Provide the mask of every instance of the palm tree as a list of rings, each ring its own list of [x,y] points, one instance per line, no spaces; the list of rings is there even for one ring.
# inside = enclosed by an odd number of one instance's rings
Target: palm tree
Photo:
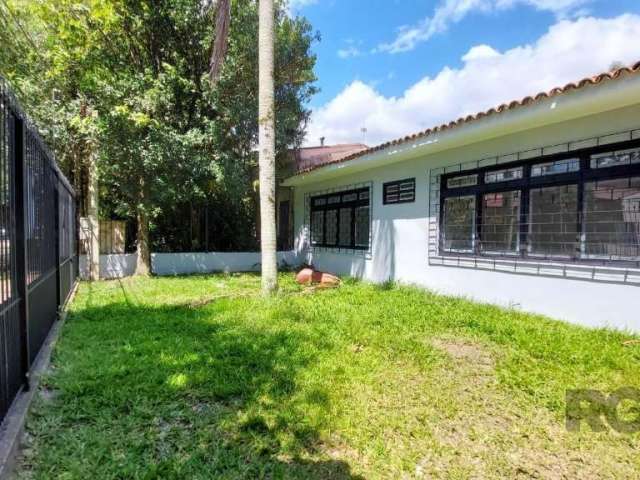
[[[275,204],[276,198],[275,147],[274,63],[274,7],[273,0],[259,0],[259,157],[260,205],[261,224],[262,284],[263,294],[269,295],[277,290],[276,224]]]
[[[261,240],[262,262],[262,293],[269,296],[277,290],[276,216],[275,212],[276,192],[275,149],[274,60],[274,0],[259,0],[259,34],[258,39],[259,59],[259,166]],[[209,72],[211,81],[215,84],[220,74],[227,50],[231,11],[231,0],[213,0],[212,6],[215,10],[215,28]]]

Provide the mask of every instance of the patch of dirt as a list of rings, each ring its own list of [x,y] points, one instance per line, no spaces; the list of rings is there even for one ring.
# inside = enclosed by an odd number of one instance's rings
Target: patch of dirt
[[[436,348],[446,353],[457,361],[476,365],[488,370],[493,370],[495,363],[491,355],[478,343],[469,340],[461,339],[437,338],[432,341],[432,345]]]

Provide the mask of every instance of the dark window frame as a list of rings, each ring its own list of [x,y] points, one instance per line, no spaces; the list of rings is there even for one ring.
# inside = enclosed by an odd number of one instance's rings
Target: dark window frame
[[[383,205],[393,205],[411,203],[415,203],[416,199],[416,179],[415,177],[409,178],[387,182],[383,184]],[[412,198],[410,199],[406,199],[402,200],[399,198],[400,194],[400,190],[398,193],[398,201],[389,201],[387,198],[389,188],[396,186],[399,188],[402,183],[412,182],[412,190],[411,188]]]
[[[509,162],[442,174],[440,180],[440,209],[438,222],[439,228],[438,250],[440,256],[475,257],[510,260],[521,259],[559,263],[571,263],[614,266],[631,266],[640,268],[640,260],[629,260],[584,258],[580,252],[584,235],[584,194],[585,184],[589,182],[610,180],[640,176],[640,163],[598,168],[591,168],[591,156],[599,154],[628,149],[640,148],[640,140],[629,141],[534,157],[524,160]],[[577,185],[578,194],[576,222],[577,226],[576,251],[573,256],[537,255],[528,252],[529,240],[528,220],[530,215],[530,190],[539,188],[568,185]],[[483,253],[480,248],[482,223],[482,198],[484,194],[509,192],[516,190],[521,191],[520,220],[520,251],[512,255]],[[476,196],[475,240],[473,252],[465,252],[449,251],[444,248],[444,204],[446,198],[468,196]],[[531,168],[537,164],[563,160],[577,157],[580,161],[579,171],[531,177]],[[523,178],[494,183],[485,183],[486,173],[520,166],[524,168]],[[448,188],[448,180],[455,177],[478,174],[478,184],[471,186]]]
[[[312,233],[310,236],[311,246],[315,248],[342,249],[365,251],[369,251],[371,240],[371,199],[372,197],[371,186],[351,189],[316,195],[311,195],[309,199],[310,208],[309,223],[309,230],[313,233],[313,216],[314,212],[323,212],[323,217],[322,242],[314,242]],[[369,207],[369,238],[366,246],[360,246],[356,245],[356,209],[360,207]],[[350,233],[349,231],[350,244],[344,244],[340,243],[340,210],[347,208],[351,209]],[[327,244],[327,218],[326,211],[336,211],[336,244]],[[335,197],[340,195],[340,202],[329,204],[329,197]],[[344,197],[356,194],[355,200],[344,200]],[[360,195],[365,192],[368,194],[366,199],[361,199]],[[315,205],[317,200],[324,200],[323,205]]]

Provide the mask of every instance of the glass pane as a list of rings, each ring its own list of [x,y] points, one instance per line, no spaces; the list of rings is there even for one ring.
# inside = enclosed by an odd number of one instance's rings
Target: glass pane
[[[322,198],[317,198],[313,199],[313,205],[316,206],[322,206],[326,204],[326,199],[321,197]]]
[[[531,171],[531,176],[535,177],[575,172],[580,171],[580,160],[577,158],[573,158],[569,159],[566,159],[534,165]]]
[[[324,224],[324,211],[314,211],[311,215],[311,236],[312,244],[322,244],[323,240]]]
[[[513,191],[483,195],[483,201],[481,235],[481,251],[489,253],[503,253],[510,254],[517,253],[519,249],[520,210],[521,200],[520,191]]]
[[[341,208],[340,212],[339,246],[351,247],[351,216],[352,208]]]
[[[369,190],[367,190],[359,193],[359,198],[360,200],[364,200],[369,199]]]
[[[496,183],[501,182],[510,181],[523,178],[523,167],[516,167],[518,168],[513,168],[494,171],[488,172],[485,175],[485,183]]]
[[[351,194],[347,194],[343,195],[342,200],[344,202],[349,202],[357,200],[358,196],[357,193],[349,193]]]
[[[595,169],[623,165],[627,165],[640,163],[640,149],[632,149],[607,153],[591,156],[591,168]]]
[[[473,251],[474,239],[476,208],[474,196],[463,196],[465,197],[449,198],[445,199],[444,206],[443,247],[445,251]]]
[[[326,218],[326,224],[325,241],[326,245],[332,246],[337,244],[338,222],[337,224],[338,216],[338,210],[329,210],[325,212]]]
[[[447,180],[447,188],[459,188],[469,186],[477,185],[478,181],[478,177],[477,173],[472,175],[469,175],[454,177]]]
[[[584,202],[584,232],[585,236],[584,255],[589,256],[595,256],[613,259],[630,259],[637,260],[640,256],[640,177],[620,179],[585,183]]]
[[[335,195],[337,196],[332,196],[328,198],[328,204],[335,204],[340,203],[340,199],[341,199],[340,195]]]
[[[578,190],[577,185],[565,185],[567,186],[549,187],[530,190],[529,242],[528,250],[532,255],[574,257],[576,253],[577,243],[577,232]]]
[[[370,225],[369,210],[369,206],[364,206],[356,208],[355,213],[355,243],[357,247],[369,247],[369,238],[370,236],[369,231]]]

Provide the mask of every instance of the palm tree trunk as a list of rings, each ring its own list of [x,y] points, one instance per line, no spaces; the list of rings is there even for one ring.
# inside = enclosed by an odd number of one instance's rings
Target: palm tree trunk
[[[275,160],[275,119],[274,96],[274,5],[273,0],[259,0],[259,164],[261,235],[262,267],[262,286],[263,294],[269,295],[276,291],[277,287],[276,228],[275,199],[276,193]]]

